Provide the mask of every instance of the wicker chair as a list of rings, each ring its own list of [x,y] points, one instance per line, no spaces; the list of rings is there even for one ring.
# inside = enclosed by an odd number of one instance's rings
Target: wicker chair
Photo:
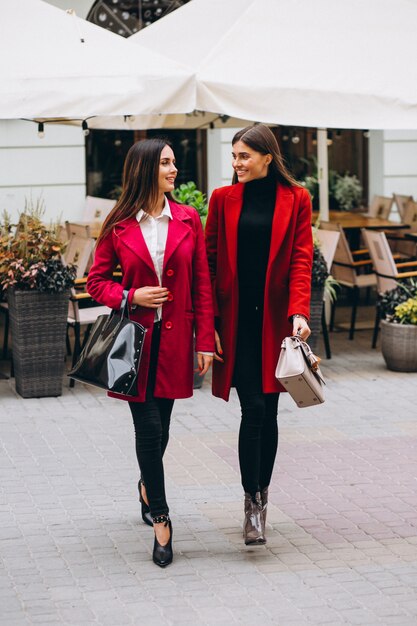
[[[362,233],[369,249],[377,281],[377,292],[381,294],[396,287],[400,280],[412,277],[417,277],[417,261],[396,263],[391,251],[385,232],[377,231],[366,229],[362,229]],[[372,348],[376,348],[380,319],[379,308],[376,307],[375,323],[372,342]],[[401,271],[410,267],[410,271]]]

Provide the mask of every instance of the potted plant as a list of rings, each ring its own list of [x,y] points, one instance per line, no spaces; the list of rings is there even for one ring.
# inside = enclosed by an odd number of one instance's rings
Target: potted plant
[[[360,206],[363,190],[360,182],[356,175],[350,175],[347,173],[342,176],[338,175],[336,176],[333,187],[333,194],[340,210],[350,211]]]
[[[173,197],[176,202],[194,207],[199,214],[204,229],[208,211],[208,205],[206,195],[198,189],[196,185],[192,180],[187,183],[183,183],[176,189],[171,192]],[[202,388],[201,387],[203,383],[204,377],[199,375],[198,368],[197,355],[194,353],[194,389]]]
[[[381,351],[389,370],[407,372],[417,372],[417,281],[413,279],[408,279],[398,284],[396,288],[384,293],[380,298],[378,305],[380,309],[381,320]]]
[[[44,212],[43,203],[38,201],[36,207],[29,203],[20,217],[17,225],[12,224],[9,215],[5,212],[0,223],[0,286],[6,294],[9,308],[10,324],[13,346],[13,361],[17,393],[24,397],[59,396],[62,392],[62,382],[64,370],[66,325],[70,290],[75,278],[75,267],[64,265],[61,254],[65,246],[60,240],[60,228],[59,223],[48,228],[41,222]]]
[[[199,214],[204,229],[208,211],[208,205],[206,195],[198,189],[194,182],[191,181],[181,185],[171,193],[175,201],[184,204],[194,207]]]

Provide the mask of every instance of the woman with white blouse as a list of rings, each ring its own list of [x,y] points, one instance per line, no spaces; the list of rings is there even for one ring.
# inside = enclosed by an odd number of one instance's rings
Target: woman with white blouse
[[[138,487],[143,519],[155,532],[153,561],[162,568],[172,562],[172,526],[165,492],[163,456],[168,443],[170,420],[174,399],[190,397],[193,392],[193,356],[194,334],[200,374],[206,373],[213,359],[214,343],[213,311],[210,282],[202,228],[196,209],[173,202],[169,194],[174,188],[177,171],[173,150],[166,140],[155,138],[136,142],[128,152],[124,167],[122,195],[104,223],[97,245],[94,264],[89,273],[87,288],[92,297],[102,304],[118,309],[126,290],[132,319],[141,323],[147,330],[139,372],[137,396],[132,398],[117,394],[108,394],[129,402],[136,434],[136,452],[141,474]],[[118,263],[122,267],[122,285],[114,281],[113,272]]]

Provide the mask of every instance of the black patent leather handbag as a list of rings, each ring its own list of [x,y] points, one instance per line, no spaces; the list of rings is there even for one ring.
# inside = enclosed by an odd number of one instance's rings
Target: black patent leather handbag
[[[137,395],[137,384],[138,374],[146,330],[141,324],[130,319],[128,313],[127,298],[128,292],[124,290],[120,311],[113,310],[110,315],[100,315],[93,325],[85,345],[76,364],[67,375],[74,379],[116,393],[132,397]]]

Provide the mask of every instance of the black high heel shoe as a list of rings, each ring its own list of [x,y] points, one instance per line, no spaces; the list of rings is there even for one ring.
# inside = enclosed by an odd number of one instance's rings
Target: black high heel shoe
[[[163,568],[170,564],[173,560],[172,539],[173,535],[173,531],[171,521],[167,515],[163,515],[152,518],[154,524],[163,522],[166,528],[168,525],[170,532],[170,537],[167,544],[163,546],[159,544],[159,543],[155,535],[154,543],[153,554],[153,562],[160,567]]]
[[[138,483],[139,499],[141,506],[141,515],[144,522],[146,524],[150,526],[153,526],[152,518],[149,505],[144,501],[142,494],[142,489],[141,489],[144,484],[142,478],[141,478]]]

